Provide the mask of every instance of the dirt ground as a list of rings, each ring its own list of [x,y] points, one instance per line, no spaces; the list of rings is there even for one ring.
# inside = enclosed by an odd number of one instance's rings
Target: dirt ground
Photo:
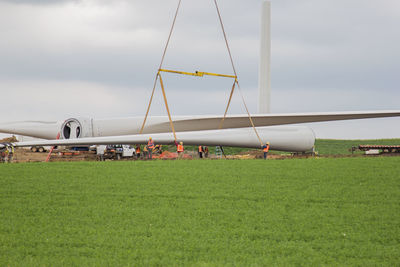
[[[13,161],[16,162],[41,162],[45,161],[46,157],[47,157],[47,153],[34,153],[28,150],[22,149],[15,149],[15,152]]]
[[[96,155],[94,151],[78,151],[80,152],[53,151],[49,161],[53,162],[60,161],[94,161],[97,159]],[[13,162],[45,162],[48,155],[48,152],[41,153],[37,152],[32,152],[26,149],[16,148]],[[250,151],[246,152],[243,152],[238,155],[227,155],[226,158],[229,159],[254,159],[263,157],[263,153],[256,151]],[[154,159],[176,159],[177,157],[176,153],[172,152],[165,151],[160,155],[154,155]],[[268,158],[273,159],[281,159],[290,158],[293,156],[287,155],[269,155]],[[197,159],[197,153],[186,152],[184,159]],[[217,159],[216,155],[210,155],[209,159]],[[124,160],[132,160],[132,158],[121,159]]]
[[[63,151],[53,151],[49,161],[52,162],[68,161],[66,162],[75,161],[96,161],[97,159],[96,153],[93,151],[81,151],[77,152]],[[17,163],[26,162],[45,162],[48,155],[48,152],[41,153],[37,152],[32,152],[26,149],[16,148],[13,162]],[[258,151],[254,151],[242,152],[237,155],[227,155],[226,159],[238,160],[243,159],[259,159],[263,157],[263,153]],[[312,155],[298,155],[294,156],[289,154],[283,155],[269,154],[268,159],[277,159],[304,158],[308,158]],[[154,155],[154,159],[173,160],[177,158],[177,153],[165,151],[160,155]],[[321,156],[324,157],[334,158],[343,157],[374,157],[370,155],[361,155],[337,155]],[[185,155],[184,159],[197,159],[197,153],[188,151]],[[400,156],[397,152],[396,154],[376,155],[379,156]],[[219,157],[210,154],[209,159],[218,159]],[[124,158],[120,160],[133,160],[133,158]]]
[[[53,162],[58,161],[77,161],[96,160],[96,154],[93,152],[73,152],[63,153],[59,151],[53,151],[49,161]],[[15,150],[13,162],[44,162],[48,156],[48,152],[41,153],[37,152],[32,152],[29,150],[20,148]]]

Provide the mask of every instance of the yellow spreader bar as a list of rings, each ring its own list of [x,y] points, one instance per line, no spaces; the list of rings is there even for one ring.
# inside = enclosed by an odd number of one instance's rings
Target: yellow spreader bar
[[[231,75],[220,74],[204,72],[196,71],[194,73],[188,72],[179,71],[163,69],[159,69],[159,72],[165,72],[179,74],[193,76],[202,77],[206,75],[211,76],[221,77],[232,78],[237,79],[237,76]]]

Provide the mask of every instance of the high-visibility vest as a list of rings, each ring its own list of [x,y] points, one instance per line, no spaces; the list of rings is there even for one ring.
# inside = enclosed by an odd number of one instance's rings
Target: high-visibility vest
[[[140,147],[137,147],[136,149],[136,153],[140,153]]]
[[[270,151],[269,150],[269,147],[271,146],[267,145],[268,146],[264,147],[263,151],[266,152]]]
[[[198,152],[203,152],[202,146],[199,146],[198,148]]]
[[[177,147],[177,152],[183,152],[184,150],[184,149],[183,145],[179,144]]]
[[[149,149],[153,149],[154,147],[154,142],[152,141],[148,141],[148,147]]]

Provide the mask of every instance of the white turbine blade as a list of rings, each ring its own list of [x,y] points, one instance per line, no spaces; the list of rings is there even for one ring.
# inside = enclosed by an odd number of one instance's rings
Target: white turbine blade
[[[359,119],[378,118],[393,117],[400,116],[400,110],[395,110],[391,111],[370,111],[348,112],[299,113],[279,114],[257,114],[252,116],[255,126],[259,127],[305,123],[330,121]],[[190,119],[184,119],[176,118],[174,121],[174,125],[177,131],[185,131],[185,129],[190,129],[190,131],[199,130],[206,130],[217,129],[222,118],[221,116],[216,116],[214,117],[201,117]],[[231,115],[226,118],[224,122],[224,128],[234,128],[251,127],[249,119],[246,115]],[[163,126],[166,127],[168,122],[164,122]]]
[[[252,115],[255,126],[260,127],[305,123],[344,120],[393,117],[400,116],[400,110],[386,111],[370,111],[348,112],[299,113],[283,114],[260,114]],[[138,134],[144,117],[127,117],[125,118],[104,119],[78,118],[82,126],[82,130],[85,134],[81,137],[110,136],[114,136]],[[54,139],[60,131],[63,121],[58,122],[28,122],[0,123],[0,132],[21,135],[31,136],[44,139]],[[177,132],[193,131],[214,130],[218,129],[223,116],[196,116],[174,116],[173,119],[175,128]],[[170,125],[167,116],[151,116],[148,120],[143,132],[148,134],[161,133],[166,133],[170,131]],[[248,116],[243,114],[227,116],[224,122],[224,128],[243,128],[251,126]]]
[[[235,147],[260,148],[260,143],[252,128],[244,128],[240,129],[212,130],[205,131],[183,132],[176,132],[179,143],[181,141],[186,145],[230,146]],[[27,142],[19,142],[12,144],[17,147],[30,146],[55,146],[66,145],[70,146],[93,145],[124,144],[146,144],[151,136],[155,143],[165,145],[174,144],[173,133],[159,133],[157,134],[146,134],[102,137],[84,138],[61,140],[50,140]],[[313,147],[315,140],[314,134],[310,128],[306,127],[298,127],[283,126],[279,127],[263,127],[258,129],[260,136],[264,142],[270,142],[272,149],[287,151],[304,151],[309,150]]]

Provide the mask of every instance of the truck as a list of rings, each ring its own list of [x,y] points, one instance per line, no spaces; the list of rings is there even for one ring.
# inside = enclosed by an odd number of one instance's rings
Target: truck
[[[130,145],[125,145],[119,144],[117,145],[108,145],[105,152],[104,157],[107,159],[114,159],[119,160],[123,158],[128,158],[137,156],[136,155],[135,149],[134,147]]]

